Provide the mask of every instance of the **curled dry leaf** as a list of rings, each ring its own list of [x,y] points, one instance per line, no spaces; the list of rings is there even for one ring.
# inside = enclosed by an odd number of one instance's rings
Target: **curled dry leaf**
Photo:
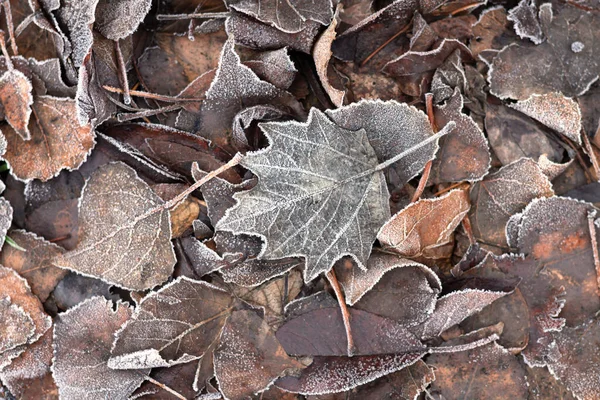
[[[551,183],[536,162],[527,158],[523,158],[503,167],[498,171],[488,176],[482,181],[475,184],[471,191],[471,199],[472,207],[469,215],[474,235],[488,244],[503,247],[507,247],[505,230],[507,222],[511,216],[523,210],[528,203],[537,197],[550,197],[554,195]]]
[[[454,190],[440,197],[431,199],[423,199],[411,204],[391,218],[380,230],[377,237],[384,248],[410,258],[429,258],[433,259],[444,258],[452,251],[446,247],[452,243],[454,231],[469,210],[470,206],[467,193],[463,190]]]
[[[583,13],[575,7],[569,6],[554,11],[550,2],[540,6],[540,18],[542,30],[548,40],[537,46],[525,43],[519,44],[512,44],[502,49],[494,59],[488,77],[491,93],[503,99],[509,98],[523,100],[534,94],[544,94],[554,92],[560,92],[569,97],[577,96],[586,92],[594,81],[598,79],[598,63],[596,57],[600,44],[596,37],[600,29],[600,20],[591,13]]]
[[[59,389],[60,398],[69,400],[96,399],[100,397],[106,398],[123,399],[128,397],[144,380],[150,370],[137,370],[123,371],[110,369],[107,364],[109,358],[114,333],[131,317],[132,309],[119,302],[114,310],[113,303],[101,297],[94,297],[79,304],[75,307],[59,315],[55,323],[53,344],[54,352],[54,358],[52,368],[53,376]]]
[[[535,2],[530,0],[521,0],[518,5],[510,10],[507,17],[508,20],[514,22],[514,28],[518,36],[524,39],[527,38],[537,45],[541,44],[545,38],[539,21],[537,15],[538,11]]]
[[[117,369],[135,369],[155,367],[162,367],[189,362],[202,356],[220,332],[226,318],[230,314],[233,300],[229,294],[211,285],[201,281],[195,281],[185,277],[179,278],[155,292],[152,292],[143,299],[131,318],[117,333],[108,363],[109,367]]]
[[[347,254],[355,257],[362,266],[366,263],[377,231],[389,215],[388,194],[383,174],[376,170],[378,161],[364,131],[353,132],[342,128],[333,123],[322,113],[313,108],[306,123],[262,123],[261,128],[272,142],[267,150],[247,154],[241,163],[260,177],[258,183],[252,190],[234,195],[239,202],[218,223],[216,228],[238,234],[243,233],[261,236],[265,243],[260,258],[274,259],[292,256],[302,256],[306,258],[305,280],[310,281],[322,272],[328,271],[337,260]]]
[[[57,1],[55,7],[53,3],[49,8],[56,9],[56,20],[65,27],[67,38],[63,38],[70,42],[71,52],[71,58],[75,67],[78,68],[83,64],[84,59],[91,49],[94,40],[92,32],[92,25],[95,19],[95,11],[98,4],[99,0],[67,0],[59,4]]]
[[[287,33],[296,33],[302,31],[306,26],[306,21],[309,20],[325,25],[329,25],[333,17],[333,6],[331,0],[318,0],[314,1],[300,0],[285,1],[277,0],[226,0],[227,6],[239,12],[246,14]]]
[[[32,106],[33,116],[29,123],[30,140],[24,142],[18,134],[9,126],[2,127],[2,131],[8,143],[6,153],[2,156],[10,165],[12,174],[18,179],[25,181],[36,179],[46,181],[56,176],[63,169],[76,169],[84,162],[95,143],[95,133],[90,125],[81,125],[77,119],[76,105],[74,100],[66,98],[58,98],[47,96],[37,96]]]
[[[119,40],[131,35],[138,27],[143,20],[150,9],[152,4],[152,0],[101,0],[95,10],[95,16],[96,20],[94,26],[102,35],[111,40]]]
[[[334,265],[337,278],[344,289],[347,304],[353,305],[365,295],[370,293],[371,289],[379,283],[384,275],[397,268],[413,267],[410,272],[401,272],[396,275],[402,277],[399,282],[404,282],[404,278],[412,284],[398,283],[398,288],[409,289],[406,293],[406,299],[397,303],[406,304],[405,301],[421,299],[421,291],[433,294],[435,298],[441,289],[441,283],[435,274],[425,265],[391,254],[375,250],[371,255],[367,263],[367,271],[360,269],[351,260],[346,258],[339,261]],[[401,312],[426,309],[429,307],[403,307]],[[387,286],[387,282],[397,282],[390,275],[383,284]],[[412,291],[417,290],[419,295]],[[389,292],[384,289],[384,293]]]
[[[468,181],[472,182],[480,180],[487,174],[491,163],[491,157],[487,140],[483,132],[471,117],[462,113],[464,99],[457,87],[445,105],[435,106],[434,111],[435,124],[443,127],[451,121],[456,122],[456,128],[448,135],[440,139],[440,148],[433,162],[429,182],[434,183]]]
[[[347,339],[341,312],[338,306],[334,306],[311,310],[293,318],[280,327],[276,333],[277,337],[288,354],[297,355],[324,356],[340,356],[348,353]],[[367,355],[415,352],[426,349],[418,339],[401,324],[395,321],[360,310],[350,309],[350,324],[355,347],[354,355]]]
[[[32,92],[33,88],[28,78],[21,72],[15,69],[9,69],[0,76],[0,103],[2,104],[5,118],[17,134],[24,140],[31,140],[31,135],[28,128],[33,100]]]
[[[582,143],[580,133],[582,127],[581,123],[582,117],[580,109],[577,102],[557,92],[553,92],[541,95],[533,94],[528,98],[510,105],[509,106],[535,119],[550,128],[555,130],[581,146]]]
[[[461,398],[470,399],[493,399],[498,400],[510,398],[519,399],[526,399],[528,391],[524,372],[516,356],[497,344],[493,343],[484,346],[461,352],[442,354],[433,354],[427,360],[428,365],[435,369],[435,379],[432,383],[429,391],[436,398],[457,399]]]
[[[0,264],[5,266],[14,270],[26,279],[31,288],[32,292],[39,297],[40,301],[45,302],[58,283],[68,272],[52,265],[53,258],[65,252],[63,248],[51,243],[32,233],[21,230],[16,230],[11,232],[11,239],[21,247],[27,249],[26,253],[11,246],[6,245],[0,253]]]
[[[424,353],[404,353],[402,354],[395,354],[368,356],[340,357],[315,357],[312,364],[303,370],[298,377],[294,376],[289,376],[278,379],[274,385],[284,390],[305,395],[317,395],[347,391],[381,377],[400,370],[417,362],[423,357]]]
[[[226,399],[235,400],[241,400],[265,390],[276,379],[287,370],[304,368],[302,364],[287,355],[268,324],[253,311],[235,311],[227,320],[220,337],[220,341],[214,352],[215,375],[221,391]]]
[[[404,103],[399,103],[395,101],[364,100],[335,110],[327,110],[328,116],[339,126],[352,131],[365,130],[369,141],[375,152],[380,163],[421,143],[434,134],[426,115],[421,111]],[[397,174],[400,186],[407,182],[421,172],[428,161],[433,160],[438,149],[437,143],[431,143],[416,150],[397,161],[390,167]],[[450,125],[446,125],[442,131],[453,132]]]
[[[105,280],[121,287],[137,290],[144,290],[155,286],[165,281],[171,274],[176,260],[171,241],[171,233],[169,213],[167,209],[157,209],[165,204],[137,175],[134,170],[123,163],[119,162],[103,166],[89,178],[82,192],[79,207],[79,242],[76,249],[56,257],[53,261],[55,265],[73,270],[79,273]]]
[[[332,55],[331,46],[336,36],[336,29],[338,22],[338,12],[337,10],[332,22],[326,30],[321,35],[314,45],[312,53],[319,78],[323,87],[333,103],[337,107],[341,107],[343,104],[345,92],[334,87],[333,87],[329,81],[327,73],[329,63]]]

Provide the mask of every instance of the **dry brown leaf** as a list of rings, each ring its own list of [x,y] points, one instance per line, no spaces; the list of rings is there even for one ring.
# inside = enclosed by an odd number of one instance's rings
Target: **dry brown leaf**
[[[39,297],[40,301],[45,302],[58,283],[68,272],[52,265],[52,259],[56,256],[65,252],[63,248],[51,243],[32,233],[21,230],[15,230],[11,232],[11,238],[21,247],[27,249],[26,253],[6,244],[0,253],[0,264],[5,266],[14,270],[26,279],[31,288],[32,292]]]
[[[2,131],[8,143],[6,153],[2,156],[10,165],[12,174],[18,179],[25,181],[36,179],[46,181],[56,176],[63,169],[73,170],[77,168],[84,162],[95,143],[95,132],[89,124],[81,126],[77,119],[76,105],[74,100],[66,98],[56,98],[48,96],[38,96],[32,106],[33,116],[29,122],[30,140],[24,142],[12,127],[6,125],[2,127]]]
[[[0,298],[0,327],[0,357],[2,357],[2,353],[8,350],[11,350],[19,346],[26,344],[30,338],[35,334],[35,326],[31,317],[21,306],[12,303],[9,296]]]
[[[109,358],[114,334],[130,317],[133,309],[120,302],[113,310],[113,303],[101,297],[93,297],[60,314],[55,322],[53,346],[54,350],[54,358],[52,368],[53,376],[59,389],[60,398],[68,400],[91,400],[102,398],[126,399],[143,381],[150,370],[133,370],[123,371],[110,369],[107,364]]]
[[[258,394],[266,389],[281,375],[287,370],[293,369],[297,370],[304,367],[301,363],[287,355],[268,324],[253,311],[235,311],[227,320],[220,337],[220,342],[214,351],[215,375],[221,391],[226,399],[235,400],[243,400],[254,394]]]
[[[339,7],[329,27],[325,30],[317,40],[313,48],[312,53],[319,78],[323,87],[333,103],[337,107],[341,107],[343,104],[345,92],[334,87],[330,84],[327,74],[328,66],[332,55],[331,46],[336,37],[336,29],[338,22]]]
[[[171,241],[171,231],[169,213],[168,209],[162,209],[157,212],[152,211],[165,204],[136,173],[133,169],[120,162],[105,165],[97,170],[89,179],[83,189],[79,205],[79,242],[77,248],[55,258],[53,263],[62,268],[67,268],[82,274],[105,280],[121,287],[139,290],[151,288],[165,281],[171,274],[176,260]]]
[[[17,134],[19,134],[23,140],[31,140],[31,135],[28,128],[33,100],[32,92],[33,88],[28,78],[21,72],[15,69],[9,69],[0,76],[0,102],[3,106],[5,118]]]
[[[431,199],[423,199],[411,204],[395,215],[383,226],[378,234],[378,238],[384,248],[409,258],[418,258],[422,257],[435,259],[447,257],[452,250],[446,247],[452,243],[454,230],[460,223],[470,208],[467,192],[462,190],[454,190],[440,197]]]
[[[107,38],[111,40],[120,40],[134,33],[149,11],[152,5],[152,0],[100,0],[95,11],[95,21],[94,28]]]
[[[122,369],[135,369],[155,367],[164,367],[188,362],[201,358],[218,335],[227,317],[231,312],[233,299],[229,294],[203,281],[195,281],[185,277],[179,278],[155,292],[148,294],[141,302],[130,319],[117,333],[111,352],[112,356],[108,363],[111,368]]]

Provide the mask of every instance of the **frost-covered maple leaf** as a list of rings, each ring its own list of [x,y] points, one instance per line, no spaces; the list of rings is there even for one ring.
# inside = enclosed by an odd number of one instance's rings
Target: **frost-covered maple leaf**
[[[236,194],[238,204],[227,212],[215,228],[238,234],[242,233],[261,236],[265,243],[259,258],[272,259],[294,256],[304,257],[306,261],[305,278],[312,281],[320,272],[328,271],[337,260],[346,255],[353,257],[360,267],[364,269],[378,231],[390,216],[388,199],[389,195],[382,170],[405,155],[437,139],[443,132],[424,141],[418,145],[380,164],[364,130],[352,131],[341,128],[316,109],[312,109],[306,123],[290,122],[278,122],[259,124],[270,140],[270,147],[264,150],[246,154],[241,164],[256,174],[260,180],[252,190]]]

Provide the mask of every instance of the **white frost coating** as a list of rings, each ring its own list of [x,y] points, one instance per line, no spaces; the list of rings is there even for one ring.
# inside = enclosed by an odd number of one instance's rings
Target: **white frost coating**
[[[145,350],[139,351],[120,356],[112,357],[109,359],[107,364],[109,368],[119,370],[139,369],[143,365],[152,366],[152,368],[169,367],[177,364],[181,364],[202,358],[199,356],[193,356],[186,354],[175,360],[171,361],[167,361],[161,356],[159,351],[155,349],[147,349]],[[117,337],[117,335],[121,330],[114,335]]]
[[[571,50],[575,53],[577,53],[582,52],[585,46],[582,42],[576,41],[571,44]]]
[[[530,39],[533,43],[537,45],[543,42],[544,38],[540,24],[537,18],[536,11],[535,1],[531,0],[521,0],[521,2],[514,8],[509,11],[507,19],[513,22],[515,31],[520,38],[525,39],[525,38]]]

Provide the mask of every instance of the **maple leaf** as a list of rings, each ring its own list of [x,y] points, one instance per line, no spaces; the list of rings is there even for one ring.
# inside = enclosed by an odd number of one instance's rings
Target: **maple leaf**
[[[241,163],[260,177],[257,186],[251,190],[233,195],[240,202],[227,212],[217,225],[215,229],[260,236],[266,244],[258,258],[274,259],[300,255],[306,259],[305,280],[310,281],[320,273],[329,270],[336,261],[345,255],[352,256],[363,270],[379,229],[390,216],[388,200],[389,195],[382,170],[415,149],[423,147],[440,136],[433,136],[414,147],[380,164],[364,130],[352,131],[341,128],[332,122],[321,112],[313,108],[306,123],[289,122],[279,123],[264,123],[259,125],[272,144],[265,150],[246,154]]]

